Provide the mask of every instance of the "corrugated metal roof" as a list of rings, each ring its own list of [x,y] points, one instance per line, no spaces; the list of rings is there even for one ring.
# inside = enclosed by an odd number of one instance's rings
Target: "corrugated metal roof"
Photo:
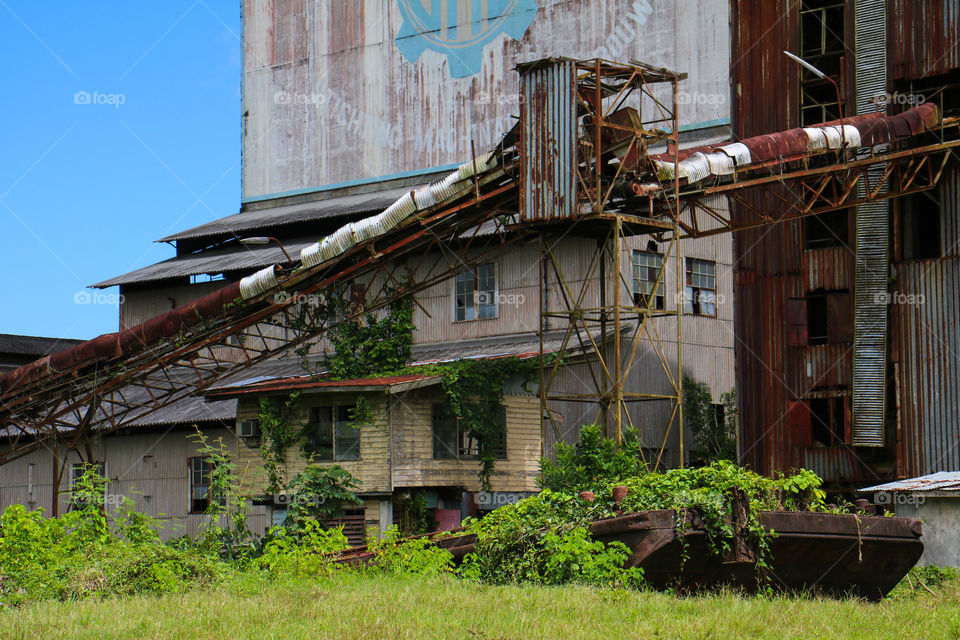
[[[395,392],[405,391],[432,385],[439,384],[441,380],[440,376],[409,375],[341,380],[314,379],[308,376],[299,375],[294,377],[258,380],[244,384],[234,383],[225,388],[209,389],[206,395],[217,397],[228,397],[277,391],[287,391],[291,389],[308,389],[316,391],[338,391],[346,389],[353,391],[371,391],[389,389]]]
[[[40,357],[81,343],[82,340],[8,334],[0,334],[0,353],[30,355]]]
[[[418,187],[404,187],[374,192],[338,197],[317,201],[241,212],[161,238],[157,242],[168,242],[189,239],[241,236],[260,229],[274,228],[292,224],[346,216],[350,215],[382,211],[400,197]]]
[[[508,336],[497,336],[446,343],[415,344],[412,348],[410,365],[427,364],[465,359],[493,358],[514,356],[531,357],[539,354],[539,339],[535,333],[525,333]],[[226,377],[208,388],[208,392],[220,391],[270,381],[310,378],[301,359],[296,356],[287,356],[261,362],[232,376]],[[556,352],[562,345],[563,331],[547,334],[544,341],[544,352]],[[319,375],[325,373],[321,368],[322,356],[311,355],[308,364],[309,369]],[[567,354],[573,354],[576,350],[570,347]]]
[[[232,247],[178,256],[92,285],[92,287],[103,288],[124,284],[156,281],[201,274],[218,274],[257,269],[273,264],[283,263],[286,259],[281,248],[274,244],[249,246],[238,244]],[[291,256],[296,257],[303,248],[315,243],[318,237],[283,240],[283,245]]]
[[[960,472],[944,471],[919,477],[897,481],[866,488],[858,490],[862,493],[871,492],[919,492],[946,491],[957,492],[960,496]]]

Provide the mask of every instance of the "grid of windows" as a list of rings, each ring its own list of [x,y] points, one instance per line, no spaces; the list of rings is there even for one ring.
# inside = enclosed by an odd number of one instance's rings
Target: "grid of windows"
[[[661,281],[654,297],[657,278],[663,264],[663,255],[656,253],[638,250],[633,252],[634,277],[633,282],[633,289],[634,305],[638,307],[645,307],[649,304],[652,308],[660,310],[664,309],[664,282]]]
[[[470,429],[444,404],[438,404],[433,407],[432,431],[433,435],[433,458],[438,459],[476,459],[479,454],[479,441],[470,435]],[[501,406],[500,413],[500,420],[504,428],[501,432],[503,437],[495,444],[495,455],[497,459],[506,459],[506,420],[505,409]]]
[[[716,262],[692,258],[686,258],[686,282],[684,302],[684,312],[689,314],[705,316],[716,317]]]
[[[305,439],[303,447],[305,452],[315,460],[321,461],[346,460],[360,460],[360,430],[353,425],[352,406],[333,406],[311,407],[309,411],[309,420],[304,431]]]
[[[497,317],[497,289],[495,264],[490,263],[480,265],[475,268],[459,273],[455,280],[455,321],[469,321],[477,319],[489,319]]]

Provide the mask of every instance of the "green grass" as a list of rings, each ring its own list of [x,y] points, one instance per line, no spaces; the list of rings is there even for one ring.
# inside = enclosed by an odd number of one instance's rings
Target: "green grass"
[[[16,610],[0,611],[0,638],[177,638],[282,639],[357,638],[505,638],[529,640],[536,638],[790,638],[911,639],[960,638],[960,583],[955,581],[929,594],[889,599],[880,603],[810,598],[760,598],[729,594],[677,597],[662,593],[614,591],[581,587],[492,587],[457,580],[363,575],[341,575],[329,579],[268,584],[244,575],[217,589],[157,597],[134,597],[96,601],[35,603]]]

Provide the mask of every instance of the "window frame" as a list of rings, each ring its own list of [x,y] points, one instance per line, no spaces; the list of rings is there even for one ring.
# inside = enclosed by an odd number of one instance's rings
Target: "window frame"
[[[689,315],[712,318],[718,318],[717,289],[717,265],[716,261],[686,256],[684,260],[684,288],[683,313]],[[701,286],[692,286],[693,276],[712,278],[713,288]],[[698,273],[691,269],[698,264],[711,265],[712,273]],[[705,302],[701,300],[704,291],[711,292],[712,300]],[[704,313],[701,305],[712,305],[712,313]]]
[[[198,456],[191,456],[187,458],[188,476],[188,513],[193,514],[198,514],[205,513],[209,507],[210,499],[210,490],[212,486],[212,480],[211,475],[215,466],[211,458],[207,456],[200,455]],[[203,498],[196,498],[196,489],[201,487],[207,489]],[[206,476],[207,484],[201,484],[197,482],[197,472],[202,478]],[[203,504],[201,509],[199,503],[202,502]],[[196,466],[199,461],[199,470]]]
[[[453,278],[452,317],[454,323],[493,320],[499,318],[499,270],[495,262],[480,264],[460,272]],[[492,269],[493,290],[481,289],[481,278],[485,276],[480,272],[484,269]],[[464,315],[463,319],[457,316],[461,308],[459,304],[461,296],[471,296],[471,306],[463,305]],[[461,292],[460,285],[468,274],[472,276],[472,284],[469,293],[465,290]],[[491,304],[482,304],[481,296],[492,292],[493,299]],[[481,317],[482,307],[492,307],[493,315]]]
[[[431,424],[430,429],[431,437],[432,459],[437,460],[479,460],[479,440],[469,436],[469,430],[462,419],[453,414],[448,404],[440,402],[432,404],[431,411]],[[454,426],[453,435],[456,446],[451,450],[450,443],[439,439],[437,433],[437,427],[438,419],[446,421],[452,419]],[[508,425],[506,417],[506,408],[501,405],[501,418],[504,426],[503,433],[503,441],[499,444],[496,454],[495,460],[508,460]],[[446,452],[454,455],[438,455],[438,443],[442,445]]]
[[[307,423],[310,434],[317,434],[317,426],[323,423],[313,417],[323,411],[329,411],[330,457],[319,457],[318,452],[319,447],[311,447],[311,441],[315,439],[308,436],[303,444],[304,452],[313,460],[317,462],[350,462],[362,460],[361,451],[361,428],[349,426],[353,420],[350,415],[350,411],[354,408],[355,404],[333,403],[313,405],[307,408],[308,417]],[[343,452],[338,445],[338,440],[344,439],[345,429],[349,429],[354,432],[355,437],[351,437],[347,440],[354,443],[347,448],[348,454]]]
[[[633,277],[633,301],[635,307],[647,307],[646,298],[653,293],[653,303],[649,308],[660,311],[665,309],[666,271],[659,287],[647,294],[641,290],[640,283],[649,284],[650,288],[654,289],[657,280],[639,279],[641,269],[648,270],[655,269],[659,272],[664,270],[664,255],[657,252],[635,249],[632,253]],[[650,265],[639,265],[637,259],[641,257],[652,257],[660,264]]]

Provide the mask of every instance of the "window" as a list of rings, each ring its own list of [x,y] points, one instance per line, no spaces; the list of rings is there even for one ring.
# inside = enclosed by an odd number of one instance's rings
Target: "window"
[[[455,281],[455,308],[454,313],[455,321],[469,321],[477,319],[489,319],[497,317],[497,289],[495,265],[488,263],[458,274]]]
[[[638,250],[633,252],[634,275],[633,288],[634,306],[647,308],[649,299],[649,307],[660,310],[664,309],[664,283],[661,279],[660,286],[655,290],[655,285],[663,264],[663,255],[656,253]]]
[[[689,314],[705,316],[716,317],[716,266],[715,262],[692,258],[686,258],[686,283],[684,305],[684,312]]]
[[[309,408],[309,420],[304,431],[306,439],[303,445],[304,452],[316,460],[321,461],[360,460],[360,429],[353,426],[352,405],[334,406],[313,407]]]
[[[902,248],[903,260],[935,259],[941,257],[940,204],[931,192],[921,192],[900,198],[900,208]]]
[[[847,343],[852,341],[852,311],[849,292],[845,291],[821,291],[808,294],[805,300],[807,344],[812,345]]]
[[[835,447],[849,441],[851,418],[849,396],[828,397],[791,401],[789,410],[790,440],[793,445],[803,447]]]
[[[848,210],[844,209],[810,216],[804,218],[804,249],[815,249],[828,247],[849,246],[848,219],[849,221]]]
[[[196,284],[210,282],[221,281],[225,280],[225,274],[221,273],[216,274],[195,274],[190,276],[190,284]]]
[[[193,457],[188,459],[190,486],[190,513],[204,513],[209,505],[209,497],[212,473],[214,465],[210,458],[202,457]]]
[[[107,495],[106,470],[105,463],[99,462],[89,463],[81,462],[72,464],[71,469],[71,492],[75,492],[85,472],[88,467],[93,467],[98,477],[104,480],[103,491],[104,504],[105,504]],[[83,505],[84,500],[79,496],[75,495],[71,497],[71,504],[78,507]]]
[[[844,42],[845,4],[843,0],[804,0],[801,5],[800,22],[801,57],[838,82],[841,75],[841,61],[845,51]],[[801,80],[801,119],[803,127],[840,118],[836,91],[828,80],[822,79],[805,69],[800,68]]]
[[[469,429],[462,420],[452,413],[446,404],[438,404],[433,407],[432,431],[433,435],[433,458],[438,459],[475,459],[479,454],[479,441],[470,435]],[[497,459],[506,459],[506,422],[505,409],[501,407],[500,421],[504,427],[500,441],[495,444],[495,455]]]

